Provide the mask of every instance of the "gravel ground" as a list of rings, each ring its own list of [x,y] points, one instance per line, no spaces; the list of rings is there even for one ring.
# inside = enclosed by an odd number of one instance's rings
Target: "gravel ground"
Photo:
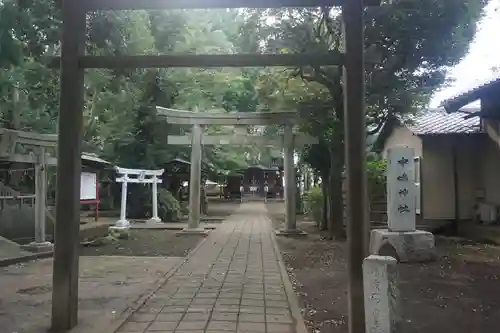
[[[402,322],[397,333],[440,333],[444,332],[463,333],[488,333],[497,332],[500,325],[500,290],[498,282],[500,275],[500,247],[472,242],[454,238],[437,237],[436,242],[439,258],[436,262],[425,264],[399,264]],[[278,238],[279,247],[284,256],[290,277],[300,300],[307,326],[311,333],[348,333],[347,320],[347,280],[345,243],[326,240],[311,221],[298,221],[298,226],[309,233],[308,237],[294,239],[282,237]],[[275,227],[279,227],[283,221],[283,207],[277,204],[269,205]]]

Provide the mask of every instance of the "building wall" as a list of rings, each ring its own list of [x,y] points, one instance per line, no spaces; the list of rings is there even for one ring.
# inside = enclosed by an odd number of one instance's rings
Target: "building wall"
[[[482,149],[485,145],[489,144],[489,139],[484,135],[473,135],[471,136],[462,136],[457,138],[456,146],[457,162],[458,188],[458,211],[460,220],[471,220],[474,216],[474,206],[476,203],[476,195],[477,189],[480,183],[481,171],[485,155],[483,154]]]
[[[476,202],[476,192],[479,185],[485,156],[482,152],[482,146],[489,144],[487,136],[473,134],[475,135],[451,135],[431,136],[423,138],[423,158],[422,165],[423,171],[422,179],[424,190],[423,194],[425,203],[424,214],[425,219],[434,220],[455,220],[458,212],[458,219],[463,220],[472,219],[474,214],[474,206]],[[457,181],[455,194],[455,171]]]
[[[7,205],[0,212],[0,236],[16,241],[32,241],[34,238],[35,225],[34,216],[34,207],[24,206],[20,208],[16,205],[11,206]],[[53,225],[47,217],[46,222],[46,231],[47,235],[52,235],[53,231]]]
[[[393,130],[391,135],[389,136],[385,142],[383,153],[383,157],[387,157],[387,152],[389,148],[399,145],[404,145],[413,148],[415,152],[415,156],[422,156],[422,143],[421,139],[412,132],[406,127],[398,127]]]
[[[478,190],[483,187],[487,200],[500,204],[500,172],[496,172],[500,163],[500,149],[496,152],[494,143],[485,135],[438,135],[418,137],[405,127],[396,128],[386,142],[384,148],[384,156],[387,156],[387,150],[397,145],[404,145],[414,148],[416,156],[421,156],[421,181],[423,220],[432,224],[441,221],[453,221],[457,211],[461,220],[471,219],[474,214],[474,207]],[[456,163],[458,199],[458,210],[455,209],[454,163]]]
[[[422,168],[421,180],[422,184],[422,194],[423,216],[425,220],[453,220],[455,217],[455,208],[453,166],[452,141],[449,136],[431,136],[422,138],[423,143]]]
[[[481,173],[479,179],[479,185],[477,189],[477,194],[480,196],[484,194],[485,201],[496,205],[500,205],[500,148],[493,140],[489,139],[481,146],[476,147],[483,155],[481,169],[480,167]]]

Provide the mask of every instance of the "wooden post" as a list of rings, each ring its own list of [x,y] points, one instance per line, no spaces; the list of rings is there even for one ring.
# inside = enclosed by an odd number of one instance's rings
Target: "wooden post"
[[[38,161],[35,167],[35,193],[36,197],[35,202],[35,243],[41,244],[45,243],[45,222],[46,197],[47,192],[46,189],[47,182],[46,171],[46,151],[44,147],[38,147]]]
[[[293,129],[291,125],[286,125],[284,135],[284,160],[285,182],[285,200],[286,222],[286,230],[287,232],[296,230],[296,182],[294,162],[294,154]]]
[[[198,229],[200,221],[200,199],[201,173],[202,151],[202,142],[203,130],[200,125],[193,125],[192,130],[191,162],[189,188],[189,214],[188,229]]]
[[[81,160],[81,146],[83,126],[84,80],[84,71],[79,66],[79,56],[84,54],[86,15],[83,7],[84,1],[62,1],[62,25],[61,58],[60,107],[58,121],[57,172],[56,217],[59,222],[55,224],[55,241],[53,270],[52,315],[51,324],[54,331],[68,330],[76,326],[78,319],[79,240],[80,184]]]
[[[345,145],[347,176],[347,224],[348,258],[348,274],[349,280],[348,287],[349,333],[365,333],[365,328],[364,296],[363,291],[363,274],[362,267],[368,242],[368,225],[366,189],[367,184],[366,177],[366,138],[364,72],[364,49],[363,0],[350,0],[344,2],[343,9],[345,55],[344,70],[344,91]]]

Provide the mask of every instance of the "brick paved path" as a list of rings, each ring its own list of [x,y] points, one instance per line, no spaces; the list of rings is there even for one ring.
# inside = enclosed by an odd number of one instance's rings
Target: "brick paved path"
[[[288,275],[283,276],[275,249],[271,225],[264,204],[256,202],[243,203],[238,210],[208,236],[206,240],[196,251],[148,301],[119,328],[117,332],[190,333],[254,332],[263,333],[303,333],[303,324],[301,316],[297,315],[296,296],[284,285],[289,284]]]

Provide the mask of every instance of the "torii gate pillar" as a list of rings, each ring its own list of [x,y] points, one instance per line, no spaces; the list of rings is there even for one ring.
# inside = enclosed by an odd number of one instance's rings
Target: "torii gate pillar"
[[[303,230],[297,229],[296,222],[296,182],[294,160],[294,134],[292,125],[285,125],[284,134],[284,156],[285,190],[285,207],[286,215],[285,228],[276,232],[277,235],[288,236],[302,235],[303,236],[308,235]]]
[[[199,235],[207,235],[209,231],[200,226],[200,206],[201,184],[201,173],[202,151],[202,147],[203,127],[197,123],[192,126],[191,160],[189,187],[189,215],[188,226],[176,235],[190,235],[194,234]]]

